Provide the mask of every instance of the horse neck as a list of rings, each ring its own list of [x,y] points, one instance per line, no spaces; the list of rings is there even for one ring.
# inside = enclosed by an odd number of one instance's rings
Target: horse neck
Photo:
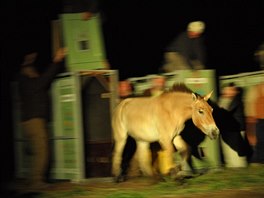
[[[176,93],[167,93],[167,95],[163,95],[166,97],[163,97],[163,101],[162,101],[166,110],[170,112],[171,112],[172,116],[176,119],[182,122],[184,122],[192,117],[192,106],[193,100],[191,94],[187,93],[181,93],[174,92]]]

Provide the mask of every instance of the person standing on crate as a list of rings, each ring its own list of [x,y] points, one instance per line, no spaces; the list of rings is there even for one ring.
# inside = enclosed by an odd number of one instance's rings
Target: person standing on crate
[[[48,133],[47,124],[49,117],[49,88],[54,78],[59,72],[63,71],[63,62],[66,52],[67,51],[63,48],[58,49],[53,59],[52,63],[47,67],[43,73],[40,73],[37,68],[41,65],[43,67],[39,61],[40,54],[38,54],[38,50],[34,48],[35,49],[30,49],[25,52],[24,59],[21,65],[20,70],[19,79],[18,77],[19,95],[21,112],[21,121],[23,134],[28,141],[27,148],[27,152],[30,156],[29,167],[29,172],[25,188],[34,189],[39,189],[47,187],[46,175],[49,161]]]
[[[164,59],[165,63],[162,69],[166,72],[172,72],[176,70],[199,69],[205,69],[206,52],[202,35],[204,31],[205,27],[205,23],[201,21],[194,21],[189,23],[187,27],[187,31],[185,31],[178,35],[168,46],[164,54]]]

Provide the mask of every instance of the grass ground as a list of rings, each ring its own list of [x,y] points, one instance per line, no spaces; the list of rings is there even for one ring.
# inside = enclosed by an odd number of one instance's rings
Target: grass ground
[[[151,178],[142,177],[132,178],[125,182],[121,183],[114,183],[112,178],[92,178],[80,183],[74,183],[68,182],[55,184],[48,189],[39,193],[35,193],[33,197],[40,198],[84,198],[88,197],[95,198],[176,198],[190,198],[194,197],[198,198],[249,198],[247,197],[253,198],[264,197],[264,165],[262,166],[252,166],[245,168],[231,168],[215,171],[211,171],[203,175],[190,179],[184,180],[184,182],[176,182],[169,178],[166,178],[166,182],[154,182]]]

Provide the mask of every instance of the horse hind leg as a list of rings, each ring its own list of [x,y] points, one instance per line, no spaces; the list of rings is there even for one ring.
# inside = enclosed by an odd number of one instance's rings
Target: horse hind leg
[[[114,148],[112,162],[112,173],[115,178],[115,181],[118,182],[122,182],[124,180],[122,176],[121,167],[122,156],[123,152],[126,142],[126,136],[124,137],[118,139],[118,140],[116,139],[114,144]]]

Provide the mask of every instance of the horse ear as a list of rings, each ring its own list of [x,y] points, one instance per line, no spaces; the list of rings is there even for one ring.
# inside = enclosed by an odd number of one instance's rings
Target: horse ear
[[[192,98],[194,102],[195,100],[196,102],[197,98],[196,94],[192,93]]]
[[[208,100],[211,96],[213,92],[213,90],[202,98],[206,101],[208,101]]]

